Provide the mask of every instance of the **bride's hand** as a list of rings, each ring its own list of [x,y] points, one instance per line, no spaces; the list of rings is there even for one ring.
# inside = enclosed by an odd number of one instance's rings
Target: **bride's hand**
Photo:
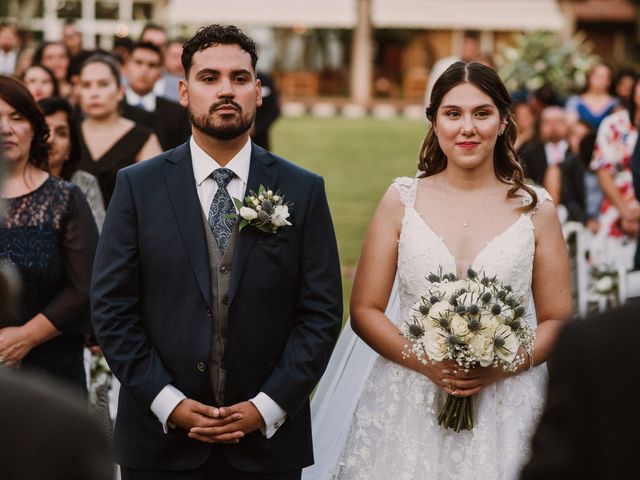
[[[515,372],[506,371],[499,367],[479,367],[471,369],[466,372],[458,366],[454,364],[454,369],[446,368],[441,371],[441,381],[436,383],[442,387],[447,393],[462,397],[467,397],[475,394],[490,385],[498,381],[515,375],[528,369],[528,365],[519,365]],[[528,358],[526,351],[521,347],[518,354],[524,358]]]
[[[452,393],[452,391],[444,380],[451,377],[452,373],[459,368],[456,363],[450,360],[446,360],[442,361],[430,361],[425,365],[421,365],[420,372],[441,388],[448,393]],[[447,372],[449,373],[442,373]]]

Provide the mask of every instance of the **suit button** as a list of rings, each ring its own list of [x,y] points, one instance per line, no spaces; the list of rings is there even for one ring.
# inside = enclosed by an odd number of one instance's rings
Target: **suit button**
[[[203,372],[207,371],[206,370],[206,364],[203,362],[198,362],[196,366],[198,370],[198,371]]]
[[[229,303],[229,297],[225,295],[222,299],[222,304],[224,305],[228,305]]]
[[[227,267],[223,265],[223,266],[220,267],[220,271],[223,275],[224,274],[228,273],[228,271]]]
[[[210,317],[212,316],[211,310],[208,307],[206,310],[206,315]]]

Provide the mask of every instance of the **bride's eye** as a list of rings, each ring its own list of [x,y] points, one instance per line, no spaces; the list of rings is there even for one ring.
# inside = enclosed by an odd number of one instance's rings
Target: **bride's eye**
[[[451,118],[455,118],[460,116],[459,112],[452,110],[453,111],[448,111],[446,114],[447,117]]]

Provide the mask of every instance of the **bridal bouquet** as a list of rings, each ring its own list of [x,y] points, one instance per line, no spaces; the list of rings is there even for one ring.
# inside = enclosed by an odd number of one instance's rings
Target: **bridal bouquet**
[[[507,371],[513,371],[524,362],[523,356],[517,354],[521,345],[530,353],[533,347],[535,333],[524,317],[526,312],[519,299],[514,295],[510,286],[504,284],[494,277],[489,278],[470,269],[466,279],[457,279],[454,274],[432,274],[428,276],[428,287],[420,294],[420,299],[412,308],[410,320],[406,323],[403,334],[409,341],[405,355],[415,355],[424,365],[429,361],[453,360],[464,371],[478,366],[501,368]],[[438,419],[439,424],[447,429],[451,428],[457,431],[473,429],[473,415],[471,397],[458,397],[450,394]]]

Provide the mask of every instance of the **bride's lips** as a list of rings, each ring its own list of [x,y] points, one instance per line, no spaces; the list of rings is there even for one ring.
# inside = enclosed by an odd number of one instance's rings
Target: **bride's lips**
[[[461,143],[457,143],[456,145],[462,148],[468,149],[476,147],[479,145],[479,142],[459,142]]]

